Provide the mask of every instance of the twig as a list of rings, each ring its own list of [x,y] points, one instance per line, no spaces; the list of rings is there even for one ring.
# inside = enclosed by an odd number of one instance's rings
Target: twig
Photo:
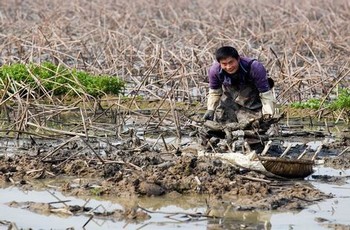
[[[163,135],[162,133],[161,135],[162,141],[167,152],[169,152],[169,150],[167,144]]]
[[[57,133],[69,135],[80,136],[80,137],[84,137],[87,135],[84,133],[78,133],[74,132],[66,131],[55,129],[50,128],[38,125],[31,122],[27,122],[27,125],[33,126],[37,128],[45,130],[50,131]],[[97,136],[90,135],[90,137],[95,137]]]
[[[84,138],[80,137],[80,138],[85,144],[86,145],[90,148],[90,149],[96,156],[101,162],[102,164],[106,163],[104,161],[99,155],[92,147]]]
[[[62,203],[71,202],[71,200],[62,200],[58,201],[48,202],[48,204],[53,204]]]
[[[89,219],[86,221],[82,227],[84,230],[86,226],[94,217],[93,213],[92,215],[90,215]]]
[[[198,218],[202,217],[207,218],[217,218],[206,214],[198,213],[179,212],[172,212],[156,211],[152,211],[142,207],[139,204],[137,207],[146,212],[150,213],[154,213],[170,215],[184,215]]]
[[[321,143],[316,150],[312,158],[313,161],[314,159],[315,161],[316,157],[321,150],[323,146]]]
[[[343,151],[338,154],[338,157],[342,156],[344,153],[350,149],[349,145],[348,147],[346,147]]]
[[[286,155],[289,151],[291,149],[292,145],[291,143],[288,143],[287,147],[284,151],[280,156],[280,158],[281,158]]]
[[[69,139],[60,145],[56,147],[53,151],[49,152],[46,156],[41,159],[41,161],[42,161],[56,153],[56,152],[62,148],[70,142],[78,139],[80,137],[76,136],[74,137],[73,137]]]
[[[298,160],[302,158],[310,148],[310,146],[309,144],[299,156],[297,159],[298,159]]]
[[[262,156],[266,155],[266,154],[268,151],[272,143],[272,140],[269,140],[266,144],[263,150],[260,155]]]
[[[108,164],[114,164],[112,163],[122,164],[126,165],[131,166],[136,169],[140,171],[142,171],[142,168],[132,163],[128,162],[125,162],[120,160],[118,161],[106,161],[103,163]]]
[[[48,193],[59,201],[59,203],[64,203],[62,204],[66,207],[68,207],[68,206],[65,201],[63,201],[53,193],[51,192],[47,189],[46,190]]]
[[[243,180],[244,179],[245,179],[253,181],[262,182],[267,183],[271,183],[271,181],[269,180],[257,178],[248,176],[241,176]]]

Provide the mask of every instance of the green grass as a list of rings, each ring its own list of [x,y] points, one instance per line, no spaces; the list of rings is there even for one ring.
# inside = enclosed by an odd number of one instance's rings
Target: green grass
[[[330,102],[329,108],[334,110],[343,109],[350,110],[350,89],[346,88],[348,89],[340,89],[339,94],[337,99],[331,103]]]
[[[317,110],[321,108],[321,107],[327,109],[332,110],[332,111],[345,109],[346,111],[350,111],[350,89],[346,88],[342,88],[344,89],[340,89],[338,93],[338,97],[332,100],[326,101],[321,105],[321,103],[323,99],[317,99],[313,98],[303,102],[295,102],[291,104],[292,109],[293,108],[308,109],[312,109]]]
[[[310,99],[304,102],[293,102],[291,105],[292,108],[297,108],[304,109],[308,108],[309,109],[319,109],[320,107],[321,101],[320,99],[316,99],[312,98],[313,99]]]
[[[44,91],[49,92],[54,95],[63,95],[67,94],[71,95],[84,94],[88,94],[95,97],[99,97],[106,94],[120,94],[126,84],[119,78],[114,76],[100,75],[94,75],[87,72],[81,71],[74,69],[68,69],[61,66],[57,66],[50,62],[46,62],[39,65],[33,63],[29,64],[16,63],[9,65],[4,65],[0,67],[0,79],[5,83],[11,80],[29,87],[36,92],[41,93]],[[4,89],[4,85],[0,85],[0,88]]]
[[[94,196],[99,196],[103,195],[104,191],[105,190],[101,187],[97,187],[95,188],[91,188],[90,190],[90,194]]]

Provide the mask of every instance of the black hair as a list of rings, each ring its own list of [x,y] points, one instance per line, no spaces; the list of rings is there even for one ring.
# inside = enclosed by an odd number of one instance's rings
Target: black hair
[[[219,61],[228,57],[232,57],[236,59],[240,58],[239,57],[238,51],[233,47],[229,46],[225,46],[218,48],[215,54],[217,62],[221,62]]]

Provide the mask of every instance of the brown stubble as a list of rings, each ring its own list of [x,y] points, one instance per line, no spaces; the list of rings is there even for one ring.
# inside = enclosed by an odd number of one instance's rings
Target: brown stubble
[[[168,104],[163,115],[159,115],[162,109],[160,105],[150,114],[148,123],[156,118],[156,122],[164,121],[164,114],[172,114],[173,125],[179,126],[179,115],[176,111],[175,103],[179,101],[188,102],[198,102],[202,105],[199,109],[204,109],[207,90],[207,69],[214,60],[213,53],[220,45],[234,45],[244,55],[255,57],[265,63],[270,75],[276,82],[276,94],[280,105],[313,97],[325,98],[335,86],[349,87],[349,78],[350,30],[349,26],[350,12],[349,2],[345,0],[327,1],[287,1],[279,0],[257,1],[200,0],[192,1],[187,0],[170,1],[162,0],[114,1],[110,0],[32,1],[3,0],[0,4],[0,59],[2,64],[16,62],[36,62],[51,61],[57,64],[88,71],[97,74],[117,75],[129,83],[127,93],[133,90],[132,103],[123,107],[118,104],[120,100],[108,101],[108,108],[131,110],[138,107],[137,95],[142,95],[146,99],[160,100],[159,105]],[[197,96],[192,95],[192,88],[197,88]],[[89,99],[87,95],[81,98],[82,102]]]

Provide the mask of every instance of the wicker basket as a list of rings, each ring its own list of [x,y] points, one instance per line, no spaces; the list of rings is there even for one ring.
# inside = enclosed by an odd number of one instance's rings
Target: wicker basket
[[[304,178],[310,175],[314,172],[313,165],[314,167],[314,160],[298,159],[290,159],[274,157],[259,157],[259,159],[266,170],[276,175],[287,178]]]

